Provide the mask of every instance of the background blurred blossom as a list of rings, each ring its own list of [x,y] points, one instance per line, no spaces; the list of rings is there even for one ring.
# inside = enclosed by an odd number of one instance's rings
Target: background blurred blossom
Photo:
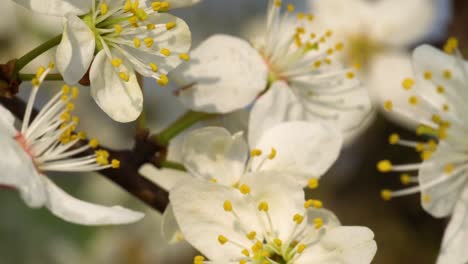
[[[169,246],[161,235],[160,228],[161,216],[144,205],[112,183],[93,174],[82,176],[74,175],[53,178],[68,192],[86,200],[104,204],[117,203],[146,211],[148,215],[143,222],[123,227],[84,227],[68,224],[52,216],[45,210],[29,210],[15,192],[0,191],[0,205],[3,211],[0,221],[0,263],[116,263],[120,264],[173,263],[193,263],[194,250],[185,243]],[[382,188],[399,186],[399,178],[379,174],[374,167],[378,160],[389,158],[399,163],[413,162],[419,158],[397,147],[388,145],[387,136],[396,131],[407,138],[413,137],[413,133],[401,129],[396,123],[407,127],[409,123],[397,118],[391,124],[379,113],[350,147],[345,149],[336,165],[324,176],[319,189],[312,194],[323,200],[326,207],[334,211],[343,224],[367,226],[374,231],[379,249],[374,262],[381,264],[408,263],[435,263],[446,221],[434,219],[421,209],[418,196],[406,197],[386,204],[378,197]],[[410,74],[409,53],[416,45],[424,42],[440,46],[449,33],[460,38],[462,47],[468,47],[468,32],[466,28],[468,13],[468,4],[463,0],[454,0],[454,9],[450,0],[426,0],[426,4],[432,5],[431,25],[415,40],[377,54],[362,74],[369,89],[380,96],[375,101],[377,105],[384,99],[408,100],[400,94],[402,78]],[[173,12],[177,16],[183,18],[191,28],[195,47],[203,40],[216,33],[222,33],[245,37],[253,37],[263,25],[267,0],[204,0],[194,7]],[[44,18],[15,5],[11,1],[3,0],[0,6],[0,58],[4,61],[21,55],[61,31],[61,19]],[[78,99],[76,113],[83,117],[81,125],[91,137],[98,137],[104,145],[117,149],[131,147],[135,128],[133,124],[118,124],[102,113],[90,96],[88,88],[82,88]],[[159,131],[185,111],[171,91],[177,88],[173,83],[165,88],[158,87],[152,80],[145,80],[145,103],[149,128]],[[47,65],[53,57],[53,52],[42,56],[25,70],[33,73],[39,65]],[[234,123],[225,118],[207,124],[225,125],[236,130],[243,125]],[[61,82],[46,82],[42,91],[50,90],[51,95],[60,87]],[[296,8],[305,11],[310,6],[307,0],[295,0]],[[350,7],[356,2],[381,2],[386,0],[344,0]],[[170,154],[172,159],[177,160],[177,144],[173,144]],[[419,10],[414,10],[406,24],[418,19]],[[21,87],[21,96],[29,94],[28,83]],[[39,98],[41,104],[51,97],[43,92]],[[398,29],[404,32],[409,25],[402,24]],[[233,119],[243,122],[236,112]],[[403,5],[394,12],[405,12]],[[450,14],[453,10],[455,15],[453,21]],[[183,134],[175,140],[182,141]],[[310,0],[314,2],[329,0]]]

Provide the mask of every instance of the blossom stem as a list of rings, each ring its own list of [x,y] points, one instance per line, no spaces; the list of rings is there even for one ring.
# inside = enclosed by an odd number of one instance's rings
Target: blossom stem
[[[16,61],[16,65],[15,72],[17,73],[33,60],[45,52],[59,44],[62,38],[62,34],[56,36],[40,45],[29,52],[20,58]]]
[[[186,168],[182,164],[175,162],[166,160],[159,163],[161,164],[159,164],[162,168],[166,168],[173,169],[181,171],[186,171]]]
[[[60,74],[48,74],[44,79],[44,80],[55,81],[62,81],[63,79],[62,75]],[[19,80],[24,81],[29,81],[36,77],[36,75],[34,74],[18,74],[18,76]]]
[[[156,135],[151,136],[151,139],[157,144],[161,146],[167,146],[172,138],[176,137],[178,135],[186,129],[190,127],[196,123],[202,120],[212,118],[217,116],[216,114],[212,114],[192,111],[188,111],[182,116],[178,119],[172,124],[160,133]]]

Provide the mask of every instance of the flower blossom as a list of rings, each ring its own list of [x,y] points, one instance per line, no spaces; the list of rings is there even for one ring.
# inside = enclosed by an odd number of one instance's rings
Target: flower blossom
[[[69,222],[86,225],[122,224],[138,221],[144,216],[140,213],[132,211],[119,206],[107,207],[81,201],[68,195],[45,176],[45,171],[66,172],[86,172],[117,168],[121,165],[117,159],[109,160],[109,152],[97,149],[98,143],[96,139],[91,139],[87,145],[80,145],[79,141],[86,138],[84,132],[73,132],[80,119],[70,114],[75,106],[71,101],[78,95],[78,88],[66,85],[49,101],[45,105],[35,118],[32,118],[32,110],[37,93],[42,82],[52,66],[48,68],[41,67],[32,82],[32,88],[20,130],[16,130],[14,126],[14,116],[0,104],[0,140],[2,155],[0,166],[2,172],[0,178],[0,185],[5,188],[18,190],[25,203],[32,208],[46,207],[55,215]]]
[[[14,0],[18,3],[36,12],[64,16],[64,29],[62,39],[57,49],[56,59],[58,68],[65,81],[72,84],[79,82],[88,71],[91,88],[91,94],[99,106],[113,119],[120,122],[132,122],[141,114],[143,102],[143,95],[135,71],[144,76],[156,79],[159,85],[166,85],[169,81],[167,74],[182,62],[189,60],[188,50],[191,44],[191,34],[189,28],[183,20],[166,13],[169,9],[191,4],[196,1],[188,0],[158,1],[152,2],[148,1],[112,0],[88,0],[84,1],[66,0],[48,0],[44,1],[30,0]]]

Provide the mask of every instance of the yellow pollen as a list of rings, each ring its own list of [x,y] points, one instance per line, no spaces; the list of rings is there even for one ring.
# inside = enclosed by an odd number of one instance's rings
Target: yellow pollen
[[[100,6],[100,11],[102,15],[106,15],[107,14],[109,9],[108,10],[108,5],[106,3],[102,3]]]
[[[190,60],[190,56],[189,55],[185,53],[181,53],[180,55],[179,53],[179,57],[181,60],[188,61]]]
[[[433,79],[432,78],[432,73],[430,71],[426,71],[425,73],[424,71],[424,79],[429,80]]]
[[[77,98],[79,94],[79,90],[78,87],[74,86],[73,88],[72,86],[72,90],[71,95],[72,99],[76,99]]]
[[[195,256],[194,259],[193,264],[203,264],[205,259],[203,256],[197,255],[199,256]]]
[[[256,236],[256,232],[254,231],[252,231],[250,232],[245,236],[250,240],[254,240]]]
[[[111,60],[112,65],[115,67],[120,67],[123,62],[122,59],[118,58],[115,58]]]
[[[218,238],[218,242],[222,245],[223,245],[229,241],[225,236],[221,235],[219,235]]]
[[[303,27],[297,27],[296,29],[296,33],[299,34],[304,34],[305,32],[305,28]]]
[[[224,210],[227,212],[231,212],[233,208],[232,203],[230,201],[226,200],[223,205]]]
[[[302,252],[306,249],[306,245],[305,244],[301,244],[299,245],[298,246],[297,251],[299,254],[304,253]]]
[[[71,88],[70,87],[69,85],[63,85],[62,88],[62,93],[64,94],[68,94],[69,93]]]
[[[162,48],[160,51],[161,54],[167,57],[171,55],[171,54],[170,50],[166,48]]]
[[[309,178],[308,184],[308,188],[310,189],[314,189],[318,188],[319,184],[319,182],[317,178],[311,178],[310,180]]]
[[[159,77],[159,79],[157,81],[158,84],[162,86],[166,86],[169,82],[169,80],[167,76],[168,75],[161,74]]]
[[[244,184],[242,184],[239,188],[239,190],[242,194],[246,195],[250,193],[251,191],[250,187],[248,185]]]
[[[419,103],[419,100],[417,96],[411,96],[410,98],[409,96],[408,102],[410,105],[415,106]]]
[[[157,25],[151,23],[147,24],[146,28],[147,26],[147,30],[153,30],[157,27],[155,26]]]
[[[259,149],[255,149],[251,150],[251,153],[250,153],[252,157],[256,157],[262,155],[262,151]]]
[[[258,210],[261,211],[268,212],[269,208],[269,206],[267,202],[260,202],[258,205]]]
[[[91,139],[89,142],[89,146],[94,149],[96,149],[99,145],[99,141],[96,139]]]
[[[272,160],[276,157],[277,153],[276,149],[274,148],[272,148],[270,153],[268,157],[268,159]]]
[[[436,91],[437,89],[437,93],[441,94],[445,92],[445,88],[443,86],[439,85],[438,87],[437,85]]]
[[[381,196],[383,200],[388,201],[392,199],[392,191],[387,189],[381,191]]]
[[[314,226],[316,229],[320,229],[323,225],[324,223],[322,218],[315,218],[314,220],[313,218]]]
[[[241,252],[244,256],[249,257],[250,255],[249,251],[247,249],[243,249]]]
[[[287,11],[290,12],[294,12],[295,8],[293,4],[288,4],[287,7]]]
[[[115,24],[114,27],[115,32],[118,34],[120,34],[123,30],[122,26],[119,24]]]
[[[119,75],[120,79],[126,82],[128,82],[130,78],[128,74],[124,72],[119,72]]]
[[[240,261],[239,259],[239,264],[247,264],[247,261],[243,259],[241,259]]]
[[[115,159],[114,158],[111,162],[112,169],[113,168],[115,169],[120,168],[120,161]]]
[[[314,19],[314,16],[310,14],[308,14],[307,17],[308,20],[311,21]]]
[[[393,102],[389,100],[387,101],[385,101],[383,106],[386,111],[392,111],[393,107]]]
[[[37,78],[39,79],[44,73],[46,69],[42,66],[40,67],[39,67],[36,73],[36,78]]]
[[[293,217],[293,221],[298,225],[299,225],[303,222],[304,218],[303,216],[299,214],[295,214]]]
[[[411,176],[407,174],[403,174],[400,176],[400,180],[403,185],[409,185],[411,182]]]
[[[332,55],[334,52],[334,50],[330,48],[330,49],[327,50],[327,54],[330,55]]]
[[[135,16],[133,16],[128,19],[128,20],[131,25],[135,27],[135,26],[139,25],[137,24],[138,22],[138,18]]]
[[[33,78],[31,81],[31,82],[33,85],[33,86],[37,88],[40,84],[40,82],[38,78]]]
[[[66,109],[69,111],[73,111],[75,109],[75,105],[73,103],[69,102],[68,104],[67,102]]]
[[[169,22],[164,26],[166,26],[166,30],[170,30],[176,27],[176,22]]]
[[[135,13],[138,18],[140,21],[144,21],[148,18],[148,14],[141,8],[138,8]]]
[[[141,46],[141,40],[137,38],[134,38],[133,40],[135,48],[140,48]]]
[[[432,200],[430,195],[425,194],[421,196],[423,203],[427,203],[426,204],[431,202],[431,200]]]
[[[452,78],[452,72],[449,70],[444,70],[443,73],[444,78],[448,80]]]
[[[398,143],[400,140],[400,136],[398,134],[394,133],[395,134],[391,134],[389,138],[389,144],[393,145]]]
[[[315,63],[314,61],[314,66],[315,68],[319,68],[321,66],[322,62],[320,61],[316,61]]]
[[[422,152],[421,154],[421,158],[424,162],[425,161],[431,158],[433,152],[428,150],[426,150]]]
[[[445,104],[442,106],[442,110],[446,112],[449,111],[449,105]]]
[[[153,46],[154,42],[153,38],[148,37],[143,40],[147,48],[151,48]]]
[[[55,67],[55,63],[51,62],[48,64],[48,68],[50,69],[54,69]]]
[[[297,19],[301,20],[305,18],[305,14],[301,12],[298,12],[297,15]]]
[[[319,209],[323,207],[323,203],[321,202],[323,201],[310,199],[308,200],[304,203],[304,207],[307,209],[311,207],[313,207]]]
[[[333,33],[331,30],[329,30],[325,33],[326,37],[331,37]]]
[[[123,10],[126,12],[128,12],[132,9],[132,5],[131,0],[127,0],[125,3],[124,8],[123,6]]]
[[[454,169],[454,165],[450,163],[448,165],[447,163],[444,167],[444,171],[446,174],[450,174],[452,173]]]
[[[261,250],[262,250],[263,246],[263,244],[259,241],[257,241],[252,247],[252,251],[256,253]]]
[[[384,173],[389,172],[391,171],[393,166],[392,167],[392,163],[388,160],[384,160],[380,161],[377,165],[377,169],[381,172]]]
[[[169,10],[170,6],[170,3],[166,1],[165,1],[161,3],[161,10],[159,11],[165,11]]]
[[[458,39],[452,37],[448,39],[444,46],[444,51],[449,54],[453,54],[458,47]]]
[[[402,85],[405,90],[409,90],[414,86],[415,82],[414,80],[410,78],[405,78],[407,79],[403,80]]]
[[[277,247],[281,247],[282,243],[282,240],[278,238],[276,238],[275,237],[274,242]]]
[[[155,72],[157,72],[159,68],[155,63],[150,63],[149,66],[150,66],[152,71]]]
[[[217,183],[217,179],[215,178],[211,178],[209,181],[212,183]]]

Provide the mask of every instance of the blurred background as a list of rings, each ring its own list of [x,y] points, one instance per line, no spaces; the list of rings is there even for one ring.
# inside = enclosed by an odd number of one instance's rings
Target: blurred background
[[[368,225],[375,233],[379,249],[374,264],[407,263],[435,263],[446,221],[432,218],[421,209],[418,195],[385,202],[380,199],[380,190],[384,188],[397,189],[402,188],[398,175],[382,175],[374,168],[380,159],[389,159],[397,163],[418,161],[419,157],[415,152],[388,144],[388,135],[396,132],[407,138],[416,138],[410,129],[415,125],[399,117],[381,113],[380,106],[384,99],[406,100],[400,89],[401,79],[411,74],[410,58],[411,50],[420,43],[428,43],[441,47],[447,36],[454,36],[460,39],[462,50],[466,55],[468,39],[468,3],[464,0],[354,0],[330,1],[339,3],[331,9],[314,2],[329,0],[296,0],[297,10],[310,10],[324,27],[331,27],[348,48],[343,59],[350,64],[359,63],[360,75],[376,106],[373,115],[347,145],[337,163],[322,179],[320,188],[306,195],[321,199],[328,208],[335,212],[344,225]],[[82,227],[66,223],[52,216],[48,211],[28,209],[15,192],[0,191],[0,263],[71,263],[110,263],[121,264],[192,263],[196,251],[186,244],[168,245],[161,235],[160,229],[161,215],[150,209],[110,182],[96,174],[52,175],[59,185],[81,199],[107,204],[122,204],[147,213],[147,217],[141,222],[132,225],[113,227]],[[187,21],[191,28],[195,47],[207,37],[219,33],[235,35],[249,39],[261,34],[267,0],[203,0],[196,6],[173,12]],[[61,19],[35,15],[17,6],[8,0],[0,0],[0,58],[4,62],[22,55],[42,42],[59,33],[61,29]],[[117,149],[130,147],[135,129],[132,124],[122,125],[111,121],[95,104],[86,88],[82,88],[76,112],[82,121],[81,127],[91,137],[98,137],[103,145]],[[157,133],[186,110],[172,95],[171,88],[160,88],[150,80],[145,80],[145,108],[151,130]],[[392,1],[399,8],[387,7],[379,11],[389,30],[386,34],[370,34],[367,26],[380,21],[364,21],[356,14],[355,2],[363,2],[369,5]],[[44,85],[38,104],[43,102],[61,86],[60,82],[51,82]],[[39,65],[45,65],[54,57],[52,52],[40,57],[23,72],[34,72]],[[22,84],[20,96],[27,96],[29,92],[28,84]],[[222,120],[216,124],[232,125]],[[178,157],[174,150],[171,156]]]

